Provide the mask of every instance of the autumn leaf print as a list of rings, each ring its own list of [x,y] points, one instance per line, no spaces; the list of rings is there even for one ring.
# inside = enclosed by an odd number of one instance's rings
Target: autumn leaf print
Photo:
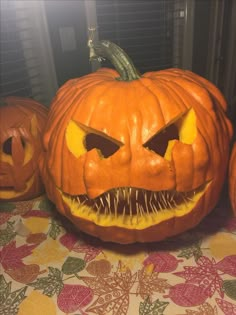
[[[5,229],[1,229],[0,238],[0,246],[4,246],[10,242],[11,240],[15,238],[16,234],[15,230],[14,229],[14,222],[9,222],[11,221],[7,222],[6,228]]]
[[[105,295],[100,295],[90,307],[86,309],[87,312],[91,312],[97,314],[106,314],[112,311],[112,315],[127,315],[128,308],[129,304],[129,295],[127,291],[123,291],[119,289],[115,289],[109,293],[103,294]]]
[[[164,315],[164,311],[168,305],[170,303],[168,302],[163,302],[158,299],[156,301],[152,302],[150,301],[149,297],[147,297],[144,302],[141,302],[139,308],[139,315]]]
[[[96,260],[92,261],[87,265],[86,269],[88,273],[94,276],[100,277],[104,277],[108,275],[110,273],[111,269],[111,264],[108,260],[104,259],[99,259],[101,260]]]
[[[8,269],[4,271],[11,277],[11,278],[17,282],[25,284],[27,284],[30,282],[34,281],[38,276],[40,274],[46,271],[40,271],[40,267],[39,266],[35,264],[30,264],[32,265],[24,265],[16,269]]]
[[[26,286],[20,289],[16,290],[12,292],[11,289],[11,282],[7,283],[3,275],[0,275],[0,314],[3,315],[14,315],[17,313],[19,306],[26,296],[25,295],[27,288]]]
[[[28,256],[32,253],[32,250],[38,245],[25,245],[27,244],[17,247],[16,246],[16,241],[11,242],[5,246],[4,246],[0,252],[0,262],[2,265],[4,269],[15,269],[23,266],[24,264],[22,261],[22,259]]]
[[[200,239],[199,241],[195,243],[185,247],[182,247],[180,253],[179,252],[178,257],[189,259],[193,257],[196,262],[203,254],[201,249],[201,245],[202,241]]]
[[[218,305],[225,315],[236,315],[236,307],[235,303],[231,303],[222,299],[216,298],[216,301]]]
[[[191,310],[187,309],[185,314],[177,314],[180,315],[218,315],[217,307],[216,306],[212,307],[209,303],[205,302],[195,310]]]
[[[176,304],[180,306],[187,307],[195,306],[200,305],[206,301],[207,297],[207,296],[204,291],[200,286],[196,286],[195,284],[185,283],[181,283],[175,285],[170,288],[169,293],[168,295],[164,295],[163,297],[165,298],[169,298]]]
[[[157,272],[161,272],[166,273],[173,272],[178,267],[178,263],[183,261],[184,260],[179,260],[174,256],[169,253],[163,252],[155,252],[157,253],[152,253],[144,260],[143,265],[146,266],[150,264],[153,264],[154,266],[154,271]]]
[[[141,269],[143,270],[138,271],[138,277],[139,283],[137,289],[137,294],[138,294],[144,299],[146,299],[149,295],[149,297],[156,292],[159,293],[165,293],[165,291],[171,287],[168,283],[166,279],[159,278],[158,273],[156,272],[152,272],[151,274],[146,271],[146,268]]]
[[[94,291],[94,295],[101,296],[107,294],[108,294],[114,290],[116,288],[113,283],[109,282],[111,278],[105,277],[106,278],[100,277],[93,277],[81,276],[80,279],[81,280]]]
[[[129,304],[129,295],[134,284],[137,278],[137,273],[132,274],[131,270],[127,266],[125,269],[120,261],[116,271],[111,274],[106,273],[101,277],[80,277],[93,291],[97,298],[89,307],[86,311],[88,312],[92,312],[96,314],[106,314],[110,312],[114,315],[126,315],[128,310]],[[97,269],[91,268],[92,272]]]
[[[232,299],[234,299],[236,302],[236,280],[225,280],[223,283],[223,290],[226,294],[226,295]]]
[[[57,240],[56,239],[60,233],[61,232],[61,228],[57,221],[56,221],[52,219],[51,221],[51,225],[49,231],[48,230],[48,234],[53,240]]]
[[[19,311],[16,315],[42,315],[40,314],[49,315],[56,315],[57,313],[56,306],[53,300],[49,297],[39,292],[34,290],[26,297],[20,305],[19,307]]]
[[[57,299],[57,304],[60,310],[61,310],[65,313],[72,313],[78,310],[80,310],[91,302],[93,298],[93,291],[89,288],[85,286],[81,285],[75,285],[65,284],[62,289]]]
[[[85,255],[84,259],[87,263],[88,262],[92,260],[98,256],[102,251],[102,249],[98,247],[94,247],[89,245],[80,244],[76,244],[72,249],[74,251],[80,253],[84,253]]]
[[[14,203],[6,202],[1,202],[0,205],[0,211],[3,212],[11,212],[15,209],[15,205]]]
[[[69,250],[71,251],[75,245],[77,243],[78,239],[75,234],[70,233],[66,233],[64,234],[59,238],[59,242]]]
[[[177,276],[184,278],[186,281],[186,283],[190,283],[199,285],[199,287],[203,289],[205,293],[208,297],[212,297],[216,290],[218,292],[221,297],[223,297],[224,293],[223,294],[222,287],[223,281],[217,272],[216,267],[215,261],[213,259],[212,261],[208,258],[204,256],[203,256],[198,259],[197,263],[197,266],[186,266],[184,267],[184,271],[173,273]]]
[[[215,265],[215,268],[218,270],[222,271],[222,272],[232,276],[236,277],[236,255],[230,255],[225,257]]]
[[[86,265],[86,263],[83,259],[75,257],[72,257],[68,256],[62,267],[62,272],[67,275],[76,274],[84,269]]]
[[[49,273],[46,277],[42,277],[38,278],[35,282],[29,283],[28,285],[33,287],[36,290],[42,290],[42,293],[47,296],[50,297],[51,297],[56,294],[58,295],[61,291],[63,288],[63,282],[62,280],[63,274],[58,268],[50,267],[49,268]]]

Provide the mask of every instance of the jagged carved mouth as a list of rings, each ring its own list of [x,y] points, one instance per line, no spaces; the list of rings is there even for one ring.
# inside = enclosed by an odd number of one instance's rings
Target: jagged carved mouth
[[[145,217],[151,214],[158,214],[164,211],[178,211],[187,210],[193,207],[205,191],[209,183],[206,183],[195,189],[188,192],[166,191],[151,191],[130,187],[123,187],[112,189],[97,197],[98,198],[91,199],[86,195],[71,196],[63,193],[63,198],[74,210],[79,209],[91,209],[95,212],[97,216],[125,217],[129,216],[130,217],[136,216],[137,217]]]
[[[10,191],[14,190],[14,186],[2,186],[4,187],[0,187],[0,190]]]
[[[17,191],[17,187],[11,186],[4,186],[0,187],[0,199],[5,199],[16,198],[22,195],[23,195],[28,192],[33,185],[35,177],[33,175],[29,180],[24,183],[26,184],[22,184],[23,188],[24,189],[18,190]]]

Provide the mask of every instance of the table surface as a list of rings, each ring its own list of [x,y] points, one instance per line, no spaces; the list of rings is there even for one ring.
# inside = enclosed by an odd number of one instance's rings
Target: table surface
[[[75,230],[74,226],[66,219],[59,215],[54,206],[44,195],[30,201],[0,204],[0,315],[58,315],[62,314],[85,315],[95,314],[104,315],[196,315],[236,315],[236,219],[232,214],[228,201],[224,200],[194,229],[178,236],[158,243],[123,245],[106,243]]]

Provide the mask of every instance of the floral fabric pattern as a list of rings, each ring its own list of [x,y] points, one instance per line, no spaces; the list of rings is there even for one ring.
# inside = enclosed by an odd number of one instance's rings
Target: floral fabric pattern
[[[233,216],[228,202],[221,202],[197,228],[159,243],[123,245],[102,242],[79,231],[66,219],[60,216],[45,196],[30,201],[0,204],[0,315],[93,315],[194,315],[236,315],[236,220]]]

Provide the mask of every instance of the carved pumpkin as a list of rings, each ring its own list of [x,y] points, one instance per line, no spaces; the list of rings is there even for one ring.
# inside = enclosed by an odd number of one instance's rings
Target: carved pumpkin
[[[0,181],[0,200],[10,201],[11,200],[24,200],[33,198],[39,195],[43,192],[43,185],[40,177],[38,165],[38,158],[42,148],[42,133],[46,123],[47,111],[46,107],[31,99],[20,97],[14,97],[12,96],[1,99],[0,106]]]
[[[233,146],[233,148],[231,154],[229,168],[229,194],[232,207],[234,213],[236,216],[236,141]]]
[[[111,59],[117,70],[103,68],[94,73],[66,82],[58,91],[51,105],[44,140],[44,153],[40,162],[42,173],[48,196],[56,205],[59,211],[71,220],[79,229],[104,240],[122,243],[157,241],[182,232],[195,226],[216,205],[226,174],[229,152],[229,144],[232,133],[231,125],[225,114],[226,106],[225,100],[217,88],[205,79],[189,71],[174,69],[146,73],[140,76],[127,56],[119,47],[109,41],[102,41],[92,47],[92,53]]]

